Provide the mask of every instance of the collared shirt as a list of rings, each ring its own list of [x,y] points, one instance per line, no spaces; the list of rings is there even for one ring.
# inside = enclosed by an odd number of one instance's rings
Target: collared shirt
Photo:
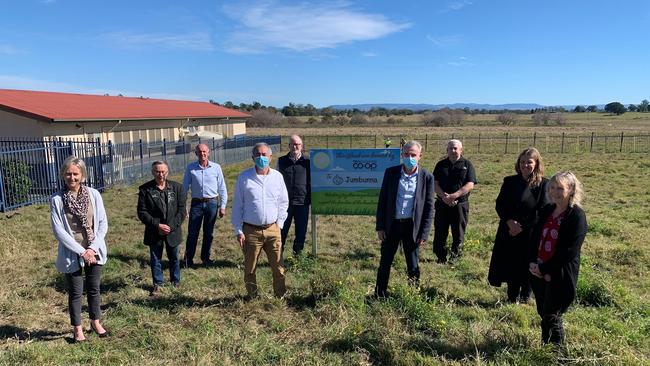
[[[395,218],[398,219],[412,218],[417,184],[418,173],[418,169],[416,166],[416,170],[410,175],[404,172],[403,167],[401,170],[401,176],[400,176],[396,202],[396,213]]]
[[[476,174],[472,163],[468,160],[461,156],[456,162],[451,162],[448,157],[439,161],[436,165],[433,172],[434,177],[443,191],[447,193],[454,193],[469,182],[477,183]],[[467,200],[470,193],[467,194],[458,198],[458,202],[463,202]]]
[[[268,175],[258,175],[254,166],[252,168],[245,170],[238,176],[235,186],[235,194],[233,202],[232,215],[232,222],[236,234],[243,234],[242,227],[244,223],[261,226],[276,223],[281,229],[287,217],[287,211],[289,203],[287,191],[282,175],[276,170],[270,169]]]
[[[288,155],[290,159],[294,162],[298,161],[302,156],[302,154],[303,153],[299,152],[295,155],[290,153]]]
[[[208,166],[204,168],[199,165],[198,161],[188,164],[183,179],[183,187],[187,192],[191,186],[191,198],[211,198],[220,196],[220,208],[226,208],[228,198],[226,185],[222,170],[219,164],[208,161]]]

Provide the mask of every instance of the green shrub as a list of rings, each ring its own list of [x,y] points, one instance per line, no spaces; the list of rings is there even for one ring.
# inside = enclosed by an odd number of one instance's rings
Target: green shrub
[[[0,162],[1,171],[4,185],[5,185],[5,194],[9,204],[21,203],[27,199],[32,186],[32,182],[29,175],[31,168],[29,164],[16,160],[9,160]]]

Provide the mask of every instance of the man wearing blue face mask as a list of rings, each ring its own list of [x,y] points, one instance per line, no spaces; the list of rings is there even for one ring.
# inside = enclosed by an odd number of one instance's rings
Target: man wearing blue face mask
[[[258,143],[253,147],[252,156],[255,166],[245,170],[238,176],[235,187],[235,194],[232,211],[232,222],[238,242],[244,254],[244,280],[249,299],[255,298],[257,294],[256,269],[258,258],[261,251],[265,251],[272,271],[274,294],[278,297],[282,297],[286,293],[284,269],[281,259],[281,235],[280,231],[287,217],[287,210],[289,203],[288,195],[283,176],[276,170],[269,168],[272,157],[271,147],[264,143]]]
[[[417,286],[419,281],[420,273],[418,262],[419,258],[419,247],[426,243],[431,228],[434,209],[434,178],[430,173],[419,165],[422,146],[416,141],[407,141],[402,148],[402,164],[386,169],[381,187],[376,216],[376,229],[378,237],[381,242],[381,255],[375,290],[375,296],[381,298],[386,297],[391,265],[400,243],[402,244],[406,260],[409,283]]]

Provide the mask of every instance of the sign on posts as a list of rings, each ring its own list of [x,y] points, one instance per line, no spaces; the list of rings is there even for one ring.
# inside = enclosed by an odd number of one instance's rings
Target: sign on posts
[[[376,212],[378,199],[384,173],[386,168],[400,164],[400,148],[385,148],[383,149],[311,149],[310,153],[311,171],[312,251],[316,255],[316,215],[367,215],[374,216]]]

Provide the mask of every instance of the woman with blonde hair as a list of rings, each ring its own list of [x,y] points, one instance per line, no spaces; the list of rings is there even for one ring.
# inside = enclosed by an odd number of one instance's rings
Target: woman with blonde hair
[[[548,191],[548,195],[552,203],[545,207],[540,213],[538,224],[533,234],[537,244],[531,247],[529,258],[529,270],[531,274],[531,282],[536,301],[537,311],[541,318],[542,338],[543,342],[562,345],[565,339],[562,316],[568,309],[575,297],[580,263],[581,248],[588,229],[585,213],[581,207],[581,202],[583,195],[582,185],[575,175],[569,171],[562,171],[557,173],[550,179]]]
[[[65,184],[64,188],[51,197],[51,224],[54,235],[58,242],[58,253],[56,263],[58,271],[65,274],[66,281],[68,288],[68,301],[71,324],[73,328],[73,339],[74,343],[86,341],[81,323],[81,300],[85,284],[88,301],[88,309],[91,321],[91,329],[101,337],[105,337],[109,335],[100,322],[101,313],[100,306],[100,282],[102,267],[107,261],[107,248],[104,240],[108,226],[107,219],[101,196],[98,191],[83,184],[87,176],[86,166],[82,159],[71,156],[64,161],[60,171],[60,176]],[[83,275],[85,271],[85,282]]]
[[[505,177],[499,194],[496,200],[496,210],[500,219],[491,259],[488,277],[489,284],[500,287],[503,282],[507,283],[507,294],[509,302],[528,302],[531,292],[528,269],[528,255],[531,244],[531,234],[537,222],[539,210],[548,203],[546,196],[546,187],[549,180],[544,177],[544,167],[541,156],[538,150],[532,147],[523,150],[519,155],[515,164],[516,175]]]

